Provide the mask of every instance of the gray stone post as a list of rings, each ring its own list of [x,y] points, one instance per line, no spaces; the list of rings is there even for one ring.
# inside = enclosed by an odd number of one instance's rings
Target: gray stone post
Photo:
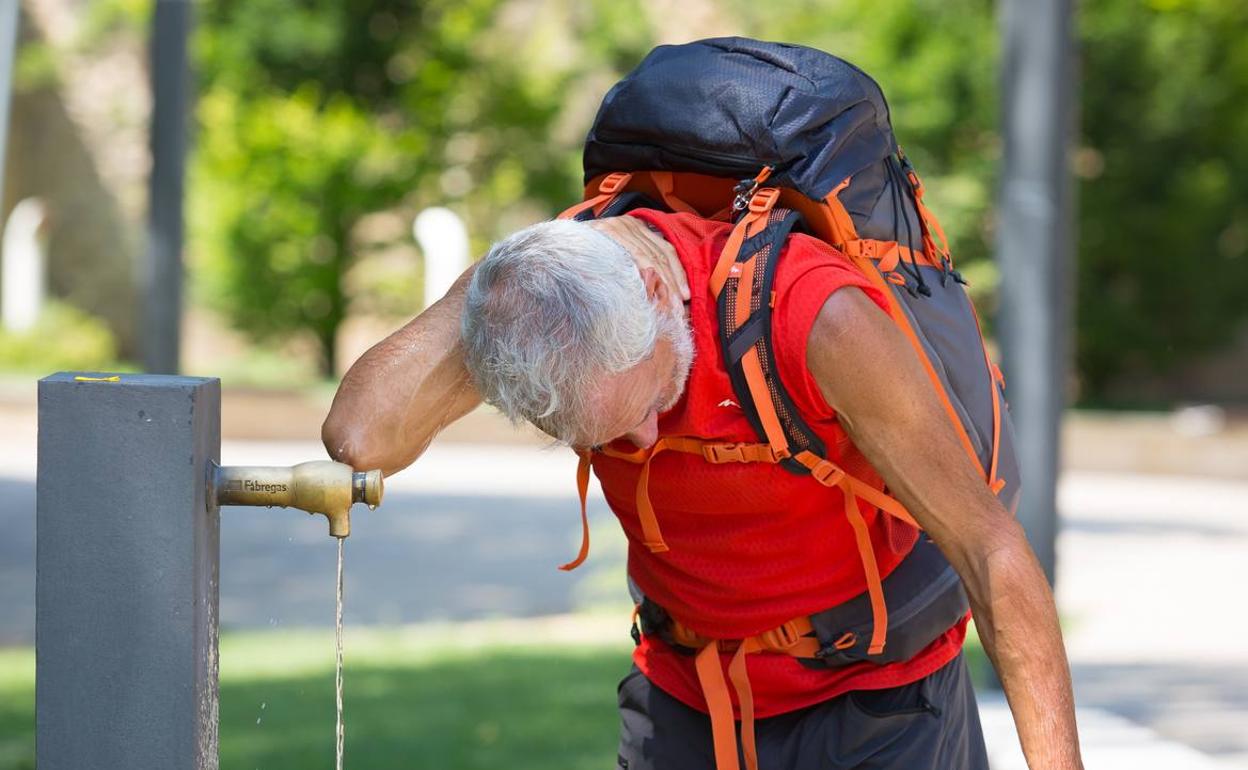
[[[220,387],[217,379],[123,374],[114,382],[99,374],[59,373],[40,380],[38,392],[37,593],[37,766],[42,770],[213,770],[218,767],[217,613],[218,600],[219,522],[217,506],[207,487],[208,463],[220,460]]]

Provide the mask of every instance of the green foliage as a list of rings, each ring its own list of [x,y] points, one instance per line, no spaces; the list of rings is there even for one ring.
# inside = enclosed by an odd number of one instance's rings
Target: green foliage
[[[1248,6],[1239,0],[1112,0],[1083,6],[1081,18],[1083,45],[1083,148],[1076,163],[1083,181],[1079,189],[1078,366],[1090,397],[1101,396],[1126,374],[1165,372],[1189,357],[1227,342],[1248,315],[1248,142],[1248,51],[1243,42],[1248,23]]]
[[[104,371],[117,369],[117,348],[114,336],[102,321],[70,305],[53,301],[46,304],[35,325],[27,332],[17,333],[0,330],[0,367],[7,371],[44,374],[59,370]]]
[[[551,29],[515,14],[503,19],[500,0],[449,1],[417,4],[403,0],[318,0],[292,4],[283,0],[237,0],[204,6],[196,46],[203,93],[198,111],[200,144],[194,168],[191,200],[192,242],[199,294],[240,328],[262,341],[310,330],[321,345],[325,373],[334,371],[335,333],[353,301],[343,278],[360,256],[357,226],[370,213],[393,209],[409,221],[422,206],[448,203],[466,214],[474,232],[489,238],[499,233],[500,212],[534,201],[539,211],[565,203],[578,191],[573,157],[580,137],[552,140],[571,82],[583,72],[542,57],[542,37]],[[584,24],[603,57],[616,50],[593,20]],[[404,228],[393,240],[402,244],[410,237]],[[413,296],[404,309],[419,310]],[[630,51],[644,48],[634,36]]]
[[[347,312],[341,278],[349,259],[351,225],[366,213],[392,205],[401,198],[420,149],[386,132],[344,96],[325,98],[310,84],[288,96],[265,95],[247,100],[227,89],[212,89],[200,99],[200,120],[214,128],[202,134],[196,184],[196,204],[192,210],[194,232],[207,233],[201,242],[204,287],[213,305],[259,340],[271,341],[298,329],[310,330],[323,347],[327,371],[332,371],[335,331]]]
[[[61,81],[62,63],[55,49],[46,42],[35,40],[26,40],[21,42],[15,57],[13,78],[14,88],[20,93],[29,93],[57,87]]]
[[[359,298],[341,278],[362,256],[356,229],[363,216],[385,209],[407,219],[430,204],[450,205],[467,218],[476,247],[508,230],[558,210],[578,194],[580,141],[605,87],[642,57],[654,42],[652,8],[640,0],[518,3],[514,0],[415,3],[410,0],[230,0],[203,6],[197,49],[205,94],[192,202],[201,289],[241,327],[264,339],[312,330],[332,358],[332,330]],[[1134,373],[1167,371],[1192,355],[1224,343],[1248,313],[1239,291],[1248,284],[1248,143],[1248,51],[1238,40],[1248,21],[1248,7],[1238,0],[1109,0],[1079,8],[1082,131],[1074,164],[1080,177],[1077,361],[1085,399],[1100,399]],[[999,161],[997,6],[988,0],[790,0],[764,5],[737,0],[711,0],[739,34],[812,45],[846,57],[877,77],[889,98],[897,135],[920,171],[978,301],[991,303],[995,286],[992,207]],[[418,311],[410,273],[378,292],[391,276],[382,270],[353,282],[381,299],[359,306]],[[353,150],[390,160],[363,174],[349,156]],[[323,137],[348,122],[359,134],[353,143]]]

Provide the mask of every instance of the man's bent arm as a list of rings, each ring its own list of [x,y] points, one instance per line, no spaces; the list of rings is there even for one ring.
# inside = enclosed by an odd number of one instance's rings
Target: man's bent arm
[[[331,457],[359,469],[379,468],[388,476],[406,467],[422,454],[439,431],[477,406],[482,400],[464,365],[460,332],[464,295],[475,266],[469,268],[442,298],[396,332],[379,342],[358,359],[344,376],[322,428],[322,440]]]
[[[855,444],[885,479],[890,489],[938,545],[960,575],[967,590],[981,640],[1002,682],[1029,766],[1034,770],[1081,769],[1070,676],[1051,590],[1018,522],[988,489],[981,474],[964,449],[912,347],[892,321],[859,290],[835,291],[824,305],[808,339],[808,368]]]

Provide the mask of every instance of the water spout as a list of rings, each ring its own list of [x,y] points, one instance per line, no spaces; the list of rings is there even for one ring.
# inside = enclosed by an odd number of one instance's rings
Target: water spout
[[[312,461],[289,467],[263,466],[212,466],[210,482],[219,505],[234,505],[295,507],[312,514],[323,514],[328,518],[330,536],[344,538],[350,535],[350,509],[353,503],[362,502],[373,508],[380,504],[384,489],[381,470],[355,471],[349,465],[331,461]]]

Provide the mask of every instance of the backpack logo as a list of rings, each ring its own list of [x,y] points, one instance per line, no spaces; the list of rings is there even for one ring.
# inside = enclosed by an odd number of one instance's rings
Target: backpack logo
[[[725,399],[717,404],[718,407],[733,407],[740,408],[740,405],[734,401],[730,399]]]

